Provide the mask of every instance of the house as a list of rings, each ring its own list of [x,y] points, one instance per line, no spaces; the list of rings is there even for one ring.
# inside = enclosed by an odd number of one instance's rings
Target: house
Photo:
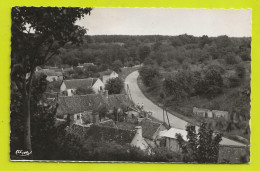
[[[141,121],[138,125],[140,125],[142,127],[143,133],[143,137],[154,141],[155,140],[156,140],[159,135],[160,132],[164,130],[166,130],[166,129],[161,123],[157,122],[153,122],[153,121],[149,119],[145,119]]]
[[[142,136],[142,128],[139,126],[138,128],[137,126],[135,130],[128,130],[120,129],[113,127],[103,126],[97,125],[91,124],[93,125],[82,125],[74,124],[67,130],[70,132],[75,134],[82,138],[87,139],[91,139],[97,142],[105,141],[108,142],[113,142],[121,145],[125,145],[130,144],[128,145],[134,146],[141,149],[141,150],[145,150],[149,148],[148,144],[145,141]]]
[[[165,144],[166,148],[172,151],[177,152],[181,152],[181,149],[177,140],[176,135],[176,134],[180,134],[185,142],[186,140],[187,142],[187,131],[185,130],[174,128],[172,128],[170,129],[160,136],[163,138],[165,138]]]
[[[101,126],[111,127],[116,128],[117,127],[115,123],[112,119],[109,119],[105,120],[101,122],[100,121],[98,125]]]
[[[108,104],[108,108],[111,114],[111,112],[115,109],[113,108],[119,109],[123,109],[123,108],[127,109],[126,108],[133,105],[134,103],[129,99],[128,95],[122,94],[111,94],[113,95],[109,95],[105,96]]]
[[[145,118],[139,122],[138,121],[133,123],[134,122],[117,122],[116,125],[119,129],[130,130],[135,130],[137,126],[140,126],[142,129],[142,136],[148,145],[153,148],[157,146],[159,146],[160,141],[158,139],[160,132],[166,130],[166,129],[161,123],[155,122],[154,122],[150,119]]]
[[[93,66],[95,66],[95,64],[93,63],[85,63],[81,64],[79,62],[77,68],[81,68],[81,69]]]
[[[116,78],[119,76],[116,72],[111,70],[106,70],[108,71],[101,72],[99,73],[104,84],[105,86],[106,84],[109,79]]]
[[[60,87],[60,92],[67,92],[65,93],[69,96],[73,96],[75,93],[77,89],[82,88],[89,89],[87,88],[92,88],[95,93],[98,93],[103,90],[105,86],[101,80],[97,78],[88,78],[86,79],[79,79],[67,80],[63,80],[63,81]]]
[[[113,113],[114,108],[124,110],[122,109],[124,105],[128,106],[132,105],[132,101],[130,101],[126,95],[121,94],[113,95],[108,95],[106,98],[104,95],[100,94],[87,94],[89,95],[67,96],[61,96],[58,98],[58,102],[57,115],[60,118],[66,118],[69,116],[73,123],[83,124],[86,123],[98,123],[100,119],[98,114],[93,112],[94,111],[100,107],[104,105],[106,106],[109,111],[109,113]]]
[[[157,122],[153,122],[153,121],[149,119],[145,119],[138,123],[142,128],[143,134],[143,136],[148,144],[152,147],[154,148],[158,146],[160,146],[160,139],[159,141],[160,136],[160,132],[167,130],[166,127],[163,126],[163,124]]]
[[[219,144],[219,148],[218,161],[219,163],[223,162],[228,161],[232,163],[240,163],[241,161],[240,162],[241,157],[244,157],[248,155],[247,153],[249,152],[249,147],[246,145],[229,139],[224,137],[222,137],[222,141]],[[170,150],[179,153],[177,152],[181,152],[181,149],[177,140],[176,135],[176,134],[180,134],[185,142],[187,142],[188,141],[187,136],[187,131],[185,130],[174,128],[172,128],[167,131],[162,131],[161,137],[165,139],[164,144],[166,148]]]
[[[98,123],[99,121],[99,115],[93,111],[104,104],[104,99],[102,95],[98,94],[89,94],[91,95],[71,96],[60,96],[58,99],[58,106],[56,115],[60,118],[68,118],[68,116],[71,120],[71,123],[76,123],[80,124],[89,123]]]
[[[193,114],[201,117],[208,118],[213,118],[213,116],[212,112],[208,109],[199,108],[193,107]]]
[[[225,111],[216,110],[212,110],[212,111],[214,118],[223,118],[227,120],[229,120],[230,119],[229,114],[229,112]]]
[[[62,81],[63,79],[63,74],[60,72],[55,72],[54,70],[46,69],[42,69],[35,72],[35,74],[36,76],[42,74],[46,75],[46,77],[47,75],[46,80],[50,82],[57,81]]]

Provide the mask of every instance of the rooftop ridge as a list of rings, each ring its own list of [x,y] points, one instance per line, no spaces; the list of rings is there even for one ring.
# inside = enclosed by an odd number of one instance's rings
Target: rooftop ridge
[[[78,80],[82,80],[95,79],[91,77],[92,78],[88,78],[76,79],[64,80],[62,81],[69,81]]]

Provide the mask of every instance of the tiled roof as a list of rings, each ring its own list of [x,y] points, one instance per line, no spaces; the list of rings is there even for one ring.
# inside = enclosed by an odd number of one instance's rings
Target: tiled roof
[[[199,108],[194,107],[194,110],[199,111],[204,111],[206,112],[211,111],[209,109]]]
[[[100,126],[96,125],[92,125],[88,128],[81,125],[72,124],[70,131],[86,139],[92,138],[91,139],[98,142],[102,141],[113,142],[123,145],[126,144],[130,144],[135,136],[136,132],[135,130],[124,130],[116,128]]]
[[[109,127],[116,127],[116,126],[113,120],[111,119],[107,120],[106,120],[99,123],[100,126]]]
[[[81,65],[85,66],[83,67],[94,66],[94,63],[85,63]]]
[[[90,128],[88,127],[86,127],[82,125],[73,124],[70,129],[71,132],[78,135],[79,136],[84,137],[84,135],[88,132],[86,131]]]
[[[153,136],[159,128],[161,125],[160,123],[149,121],[151,120],[144,120],[139,124],[142,128],[142,133],[144,138],[151,139],[153,138]]]
[[[64,84],[65,83],[67,89],[76,89],[81,87],[88,88],[92,87],[93,85],[97,80],[97,78],[89,78],[85,79],[78,79],[68,80],[64,80]]]
[[[185,130],[174,128],[172,128],[170,129],[162,135],[162,137],[173,138],[173,139],[177,139],[176,136],[176,134],[181,134],[182,137],[184,141],[188,141],[187,136],[187,131]]]
[[[109,69],[108,70],[101,72],[98,73],[102,76],[107,75],[109,75],[114,71]]]
[[[42,73],[48,76],[62,76],[62,73],[60,72],[56,72],[53,70],[48,69],[44,69],[42,70],[36,71],[35,74],[37,75],[41,73]]]
[[[71,114],[80,113],[86,111],[90,111],[96,109],[100,106],[105,103],[103,98],[102,95],[98,94],[87,94],[89,95],[73,96],[60,96],[58,100],[58,104],[59,104],[57,111],[57,114],[60,115]]]
[[[61,71],[56,71],[57,76],[62,76],[63,75]]]
[[[127,122],[119,122],[115,125],[120,129],[129,130],[135,130],[135,128],[137,125],[133,123]]]
[[[149,139],[153,139],[153,135],[154,135],[161,125],[160,123],[155,122],[148,120],[143,120],[143,121],[138,124],[138,125],[142,127],[142,136],[145,138]],[[134,130],[137,125],[133,123],[125,122],[118,122],[116,125],[118,128],[126,130]]]
[[[107,99],[100,94],[87,94],[89,95],[65,96],[60,96],[58,101],[59,107],[58,105],[57,114],[60,115],[71,114],[80,113],[86,111],[91,111],[95,109],[96,109],[102,105],[106,105],[109,109],[113,109],[114,107],[118,108],[123,106],[124,105],[130,106],[132,103],[129,99],[127,95],[119,94],[113,95],[109,95]]]
[[[119,108],[120,107],[125,106],[129,106],[133,105],[133,103],[129,98],[127,95],[123,94],[116,94],[112,95],[109,95],[108,98],[108,102],[109,106],[108,107],[112,109],[113,109],[113,107]]]

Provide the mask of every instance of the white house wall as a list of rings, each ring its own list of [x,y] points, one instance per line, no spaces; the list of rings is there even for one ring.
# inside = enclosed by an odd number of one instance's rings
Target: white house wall
[[[110,78],[110,76],[109,75],[106,75],[102,77],[102,79],[105,86],[107,82]]]
[[[50,82],[57,81],[58,79],[58,77],[56,76],[48,76],[47,75],[46,80]]]
[[[109,79],[116,78],[118,77],[118,74],[117,73],[113,71],[110,75],[104,75],[102,78],[104,85],[106,84]]]
[[[118,76],[118,74],[117,73],[113,71],[110,75],[110,78],[117,78]]]
[[[104,83],[99,79],[97,79],[97,80],[92,87],[92,89],[96,92],[94,93],[99,93],[100,88],[101,86],[103,91],[105,86]]]
[[[65,83],[63,82],[60,87],[60,92],[62,92],[66,90],[67,90]]]
[[[177,140],[172,138],[166,138],[166,147],[170,150],[176,152],[180,152],[180,148]]]

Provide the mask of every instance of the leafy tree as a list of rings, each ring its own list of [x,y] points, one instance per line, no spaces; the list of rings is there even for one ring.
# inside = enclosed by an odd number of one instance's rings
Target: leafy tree
[[[152,59],[149,57],[145,59],[143,63],[145,65],[152,65],[150,66],[154,65],[157,65],[156,61]]]
[[[138,49],[138,54],[141,61],[145,61],[143,60],[148,57],[151,52],[151,50],[149,46],[140,46]]]
[[[228,53],[228,54],[224,56],[226,63],[229,64],[233,65],[234,64],[238,64],[241,60],[241,58],[233,53]]]
[[[165,93],[169,96],[173,96],[172,100],[176,101],[180,101],[181,100],[186,99],[192,94],[193,90],[193,76],[190,72],[186,71],[180,71],[182,72],[178,72],[176,75],[167,77],[165,79],[163,85]]]
[[[32,95],[30,101],[31,106],[30,110],[32,123],[31,121],[32,132],[31,130],[32,146],[34,150],[33,159],[50,159],[49,156],[51,151],[55,151],[56,146],[54,142],[58,130],[55,126],[55,122],[56,106],[51,104],[47,101],[44,100],[44,96],[43,94],[47,87],[46,75],[42,74],[39,77],[34,76],[32,82],[32,92],[31,90]],[[20,92],[19,92],[17,88],[13,88],[11,92],[11,105],[10,109],[11,113],[11,154],[14,154],[17,149],[22,149],[23,145],[23,139],[24,125],[22,124],[23,120],[22,109],[23,111],[22,100],[22,96]]]
[[[176,37],[172,38],[171,42],[172,46],[177,47],[182,45],[182,43],[179,37]]]
[[[121,72],[121,69],[123,66],[122,62],[119,60],[117,60],[113,62],[112,66],[112,70],[113,70],[118,73]]]
[[[180,147],[184,156],[184,161],[187,162],[195,162],[193,161],[200,163],[217,163],[218,161],[219,143],[222,139],[222,135],[218,133],[213,133],[213,131],[209,129],[206,128],[206,124],[204,122],[200,127],[198,133],[196,133],[196,129],[195,126],[189,125],[186,128],[188,141],[186,142],[185,142],[180,134],[176,134],[176,137]]]
[[[122,78],[121,80],[118,76],[117,78],[112,78],[108,80],[105,86],[105,89],[109,91],[107,92],[110,94],[120,94],[123,88],[124,88],[124,84],[122,80]]]
[[[222,93],[223,89],[223,80],[220,73],[217,71],[213,69],[208,69],[210,70],[207,70],[204,78],[202,83],[200,84],[203,84],[204,91],[204,95],[205,95],[210,98],[212,98],[217,95],[221,93]]]
[[[207,35],[204,35],[200,38],[199,43],[199,47],[202,48],[207,44],[210,44],[211,42],[211,41]]]
[[[154,51],[157,51],[161,48],[159,47],[163,44],[159,41],[156,41],[153,45],[152,47]]]
[[[144,66],[142,67],[141,67],[139,71],[140,75],[141,78],[144,84],[149,87],[153,85],[153,82],[152,82],[155,77],[160,77],[159,71],[157,67],[149,66]]]
[[[232,45],[232,43],[229,37],[225,35],[221,35],[223,36],[218,36],[218,37],[214,39],[214,41],[216,44],[218,48],[225,48],[231,45]]]
[[[246,48],[243,52],[240,52],[240,56],[243,61],[250,61],[251,59],[251,49],[250,48]]]
[[[54,7],[56,8],[46,7],[48,8],[40,7],[12,7],[12,25],[11,29],[12,33],[11,56],[11,66],[12,70],[11,75],[11,79],[17,87],[19,92],[21,93],[23,106],[22,108],[24,129],[24,145],[23,150],[28,151],[32,151],[31,142],[31,127],[30,129],[31,106],[30,101],[32,92],[31,91],[33,75],[36,67],[44,64],[50,60],[54,56],[59,53],[59,48],[63,46],[68,42],[74,44],[78,44],[82,42],[82,38],[86,31],[85,29],[79,26],[75,25],[76,20],[81,18],[85,15],[90,13],[91,8],[62,8]]]
[[[237,65],[235,69],[236,73],[237,74],[239,78],[244,78],[246,71],[245,72],[245,67],[242,65]]]
[[[240,81],[238,77],[239,76],[230,76],[228,79],[230,84],[229,85],[231,88],[236,87],[240,85]]]

